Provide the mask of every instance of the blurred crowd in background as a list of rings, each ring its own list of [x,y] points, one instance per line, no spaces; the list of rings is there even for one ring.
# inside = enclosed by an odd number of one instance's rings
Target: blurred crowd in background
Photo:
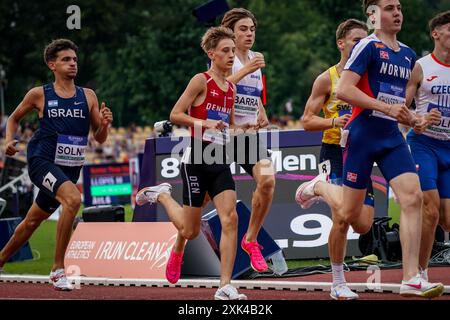
[[[140,127],[133,124],[127,127],[111,127],[107,141],[101,145],[94,140],[92,135],[89,136],[89,140],[86,160],[88,164],[127,162],[131,158],[135,157],[139,153],[143,153],[146,139],[157,136],[157,134],[151,126]],[[38,128],[38,123],[22,122],[14,138],[19,141],[17,147],[19,151],[14,158],[26,162],[26,156],[27,144],[33,134]],[[301,129],[300,121],[288,113],[283,116],[274,115],[270,117],[270,124],[267,129],[272,130],[278,129],[283,130],[288,130]],[[5,134],[7,117],[3,117],[1,122],[0,131],[0,167],[1,169],[5,154]],[[185,128],[181,128],[174,126],[173,128],[172,135],[177,136],[185,136],[189,135],[189,131]]]

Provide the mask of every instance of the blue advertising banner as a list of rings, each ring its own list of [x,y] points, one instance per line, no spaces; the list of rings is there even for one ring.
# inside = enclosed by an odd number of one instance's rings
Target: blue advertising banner
[[[331,211],[326,203],[320,202],[305,211],[296,203],[294,198],[297,187],[302,183],[313,179],[318,173],[319,158],[322,134],[315,132],[308,132],[301,130],[265,132],[259,134],[264,135],[268,145],[272,152],[272,159],[276,172],[276,186],[272,205],[264,224],[264,228],[283,250],[287,259],[322,258],[328,257],[328,237],[332,226]],[[180,160],[185,148],[190,142],[190,137],[163,137],[165,138],[147,139],[140,178],[140,188],[167,182],[173,186],[172,197],[181,204],[182,200],[182,181],[180,175]],[[241,167],[234,163],[230,165],[236,185],[237,198],[242,201],[247,207],[251,209],[252,195],[255,188],[255,181]],[[387,216],[388,209],[387,184],[377,166],[373,167],[372,178],[375,196],[376,216]],[[158,205],[147,205],[135,208],[133,221],[169,221],[163,207]],[[347,256],[360,255],[357,241],[360,236],[350,229],[348,235],[349,242]],[[214,209],[210,203],[203,212],[206,213]]]

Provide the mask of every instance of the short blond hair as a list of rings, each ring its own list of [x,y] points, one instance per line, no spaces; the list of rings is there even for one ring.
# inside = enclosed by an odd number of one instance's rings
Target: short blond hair
[[[205,53],[207,53],[211,50],[216,48],[220,41],[224,39],[230,39],[234,41],[235,41],[235,37],[233,31],[230,29],[226,27],[221,26],[219,27],[213,27],[209,28],[203,36],[201,42],[201,46]]]

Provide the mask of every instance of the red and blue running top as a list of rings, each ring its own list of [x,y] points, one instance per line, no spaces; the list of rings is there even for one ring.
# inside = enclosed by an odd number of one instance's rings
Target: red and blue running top
[[[345,70],[349,70],[354,72],[361,76],[360,80],[357,87],[369,96],[387,103],[388,104],[398,104],[405,103],[406,89],[407,84],[411,76],[412,70],[416,62],[416,53],[409,47],[399,42],[400,49],[397,52],[390,48],[372,34],[356,44],[352,51],[350,58],[345,67]],[[353,112],[352,117],[347,125],[349,124],[362,113],[366,113],[372,116],[385,119],[385,125],[389,127],[397,126],[396,120],[388,116],[381,112],[356,106],[353,106]]]

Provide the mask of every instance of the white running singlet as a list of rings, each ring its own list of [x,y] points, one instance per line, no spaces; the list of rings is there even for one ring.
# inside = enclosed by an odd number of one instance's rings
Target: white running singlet
[[[434,108],[438,108],[442,115],[442,119],[440,124],[431,126],[424,132],[426,136],[440,140],[446,141],[450,141],[450,65],[446,65],[440,62],[433,54],[430,54],[418,60],[417,63],[422,67],[423,73],[423,79],[420,87],[417,92],[415,99],[416,105],[416,112],[421,115],[425,114]]]
[[[259,69],[254,72],[242,78],[236,86],[237,90],[235,102],[235,125],[242,125],[248,123],[254,126],[257,122],[260,96],[263,89],[262,74],[261,69]],[[243,65],[237,56],[235,56],[234,63],[232,70],[233,74],[243,68]],[[255,52],[249,51],[249,59],[251,59],[255,56]]]

